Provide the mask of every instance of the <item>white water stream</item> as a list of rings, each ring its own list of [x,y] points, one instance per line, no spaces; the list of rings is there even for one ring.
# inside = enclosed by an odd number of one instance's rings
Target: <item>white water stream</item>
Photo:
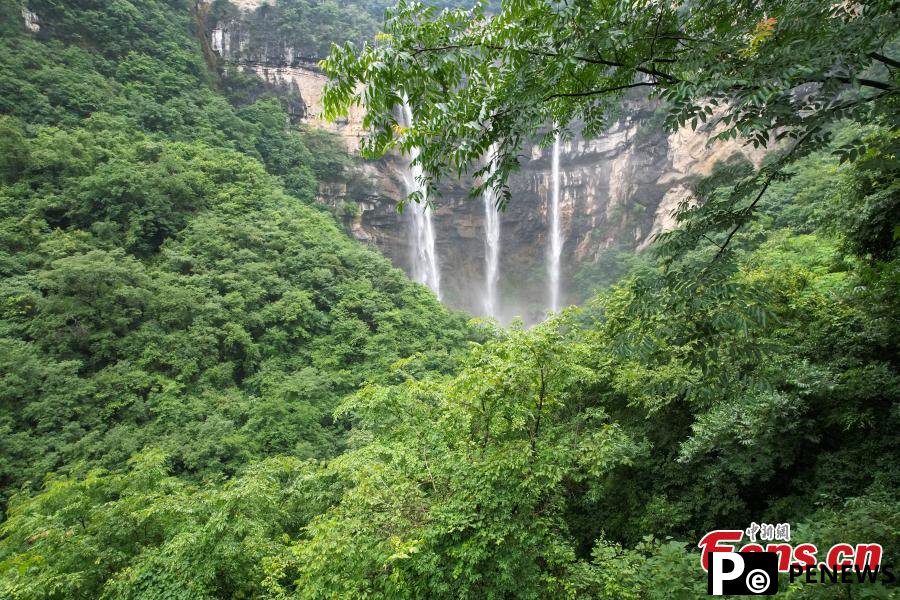
[[[497,197],[495,190],[489,186],[483,193],[485,216],[485,278],[484,309],[487,316],[498,317],[498,303],[497,290],[499,278],[500,232],[500,216],[496,205]],[[491,145],[489,152],[489,160],[493,159],[497,151],[496,145]],[[493,166],[490,173],[493,174]]]
[[[551,310],[556,311],[560,310],[560,267],[563,244],[560,219],[560,140],[558,135],[553,143],[552,162],[552,183],[550,213],[550,225],[548,263],[550,306]]]
[[[428,209],[426,187],[421,183],[422,169],[415,161],[419,154],[418,148],[413,148],[410,153],[408,168],[404,175],[407,195],[417,191],[421,194],[421,202],[414,202],[407,204],[406,209],[409,213],[412,230],[412,256],[413,278],[417,281],[426,285],[441,299],[440,276],[435,244],[435,232],[432,217],[432,211]],[[414,121],[412,110],[405,97],[401,113],[402,127],[411,127]]]

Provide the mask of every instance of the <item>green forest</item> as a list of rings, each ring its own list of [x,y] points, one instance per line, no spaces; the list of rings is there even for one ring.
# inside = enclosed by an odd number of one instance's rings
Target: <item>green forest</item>
[[[583,123],[585,135],[601,136],[629,92],[651,93],[660,103],[660,121],[671,130],[716,124],[710,139],[741,139],[766,151],[761,164],[723,160],[678,207],[675,225],[642,253],[617,253],[581,276],[584,301],[527,328],[520,320],[508,326],[453,310],[374,249],[352,238],[334,211],[315,201],[319,187],[356,161],[333,135],[290,120],[286,99],[251,75],[211,64],[196,1],[176,0],[0,0],[0,599],[575,598],[654,600],[708,597],[698,541],[709,531],[790,522],[792,544],[879,543],[883,565],[900,567],[900,321],[900,161],[900,7],[893,1],[756,0],[659,3],[648,0],[504,0],[491,4],[282,0],[278,12],[331,79],[324,99],[329,118],[358,105],[366,108],[364,157],[415,150],[429,186],[475,172],[474,194],[496,188],[499,210],[518,210],[508,185],[527,139],[549,145]],[[778,596],[794,598],[900,598],[900,582],[810,584],[782,574]],[[416,107],[416,124],[398,124],[396,107],[406,99]],[[22,24],[25,7],[40,17],[39,32]],[[400,210],[422,197],[396,198]],[[238,10],[216,0],[211,11]],[[493,147],[489,165],[476,164]]]

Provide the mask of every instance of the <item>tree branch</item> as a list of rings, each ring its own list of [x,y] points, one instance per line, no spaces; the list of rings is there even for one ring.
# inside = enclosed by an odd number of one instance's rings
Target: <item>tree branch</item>
[[[752,213],[756,206],[763,196],[776,176],[787,163],[790,158],[795,152],[817,128],[813,127],[806,131],[802,137],[800,137],[787,154],[778,161],[778,166],[773,168],[766,178],[761,189],[751,204],[742,211],[747,214]],[[724,242],[720,246],[711,264],[716,262],[725,252],[733,237],[746,221],[746,219],[740,219],[734,226],[727,236]]]
[[[626,89],[641,87],[650,87],[658,85],[658,82],[635,82],[637,83],[627,84],[582,92],[554,93],[543,98],[544,102],[555,98],[572,97],[582,97],[598,95],[609,93]]]
[[[790,158],[801,145],[818,129],[818,125],[813,125],[801,136],[787,154],[778,161],[778,166],[771,171],[764,182],[763,186],[753,201],[743,212],[750,214],[761,199],[776,176],[787,163]],[[866,97],[834,105],[824,110],[822,114],[832,113],[876,100],[896,93],[897,89],[893,88],[886,91]],[[724,253],[733,237],[747,220],[739,220],[731,230],[710,264],[710,266],[718,260]]]
[[[654,68],[643,67],[639,65],[633,66],[600,57],[595,58],[577,55],[573,55],[572,58],[578,61],[593,64],[625,69],[632,69],[641,73],[662,78],[671,83],[679,81],[673,76]],[[476,43],[465,43],[461,44],[448,44],[443,46],[425,47],[414,48],[411,55],[416,56],[423,53],[442,52],[450,50],[480,48],[498,51],[508,50],[508,47]],[[561,57],[560,53],[526,48],[520,48],[527,54],[549,58],[557,58]],[[652,62],[674,63],[677,59],[665,57],[657,58],[653,57],[643,62],[654,63]]]
[[[703,234],[703,237],[708,241],[721,249],[722,247],[721,245],[716,242],[711,238],[705,234]]]
[[[884,64],[894,68],[900,68],[900,62],[883,55],[875,52],[870,52],[867,56]]]
[[[863,78],[858,78],[854,79],[849,77],[841,76],[833,76],[832,79],[846,83],[858,83],[859,85],[873,88],[888,91],[896,91],[897,88],[885,82]]]

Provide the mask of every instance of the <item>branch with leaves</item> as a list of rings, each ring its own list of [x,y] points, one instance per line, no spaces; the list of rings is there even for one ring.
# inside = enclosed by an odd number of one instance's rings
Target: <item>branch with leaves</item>
[[[384,32],[375,43],[357,49],[351,46],[335,47],[322,66],[331,79],[324,96],[327,116],[335,118],[355,104],[366,108],[364,153],[375,157],[391,150],[408,151],[415,146],[426,184],[434,188],[443,178],[474,173],[473,196],[490,186],[499,191],[501,209],[509,202],[508,177],[517,170],[527,143],[550,144],[555,135],[577,132],[588,137],[603,134],[625,95],[644,91],[665,101],[668,128],[696,127],[717,115],[717,139],[742,139],[764,149],[786,136],[802,138],[811,130],[821,131],[838,118],[865,120],[890,111],[898,96],[897,59],[892,54],[900,21],[893,2],[882,0],[867,3],[863,11],[855,4],[800,0],[788,3],[771,0],[746,4],[701,0],[679,7],[651,2],[572,3],[547,0],[505,2],[491,14],[481,4],[471,9],[439,10],[417,2],[401,2],[388,15]],[[410,128],[397,128],[396,109],[402,95],[409,97],[416,121]],[[825,138],[810,134],[803,145],[820,144]],[[496,144],[497,152],[484,164],[489,147]],[[860,91],[869,88],[880,92],[867,98]]]

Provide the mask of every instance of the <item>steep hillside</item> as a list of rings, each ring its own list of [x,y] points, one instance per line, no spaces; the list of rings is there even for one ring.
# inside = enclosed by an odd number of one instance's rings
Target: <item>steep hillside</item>
[[[2,456],[0,487],[3,498],[25,482],[38,487],[48,472],[122,467],[131,455],[150,445],[167,453],[174,473],[206,478],[235,474],[251,459],[282,453],[302,458],[332,456],[341,448],[343,425],[330,416],[339,399],[368,380],[387,380],[392,362],[428,350],[426,369],[449,369],[467,334],[462,317],[451,316],[424,287],[413,284],[383,258],[347,237],[328,214],[312,203],[319,179],[343,153],[328,136],[291,129],[280,101],[264,98],[236,110],[216,89],[218,79],[207,70],[189,10],[182,3],[32,2],[28,14],[15,2],[4,1],[0,85],[2,145],[0,251]]]

